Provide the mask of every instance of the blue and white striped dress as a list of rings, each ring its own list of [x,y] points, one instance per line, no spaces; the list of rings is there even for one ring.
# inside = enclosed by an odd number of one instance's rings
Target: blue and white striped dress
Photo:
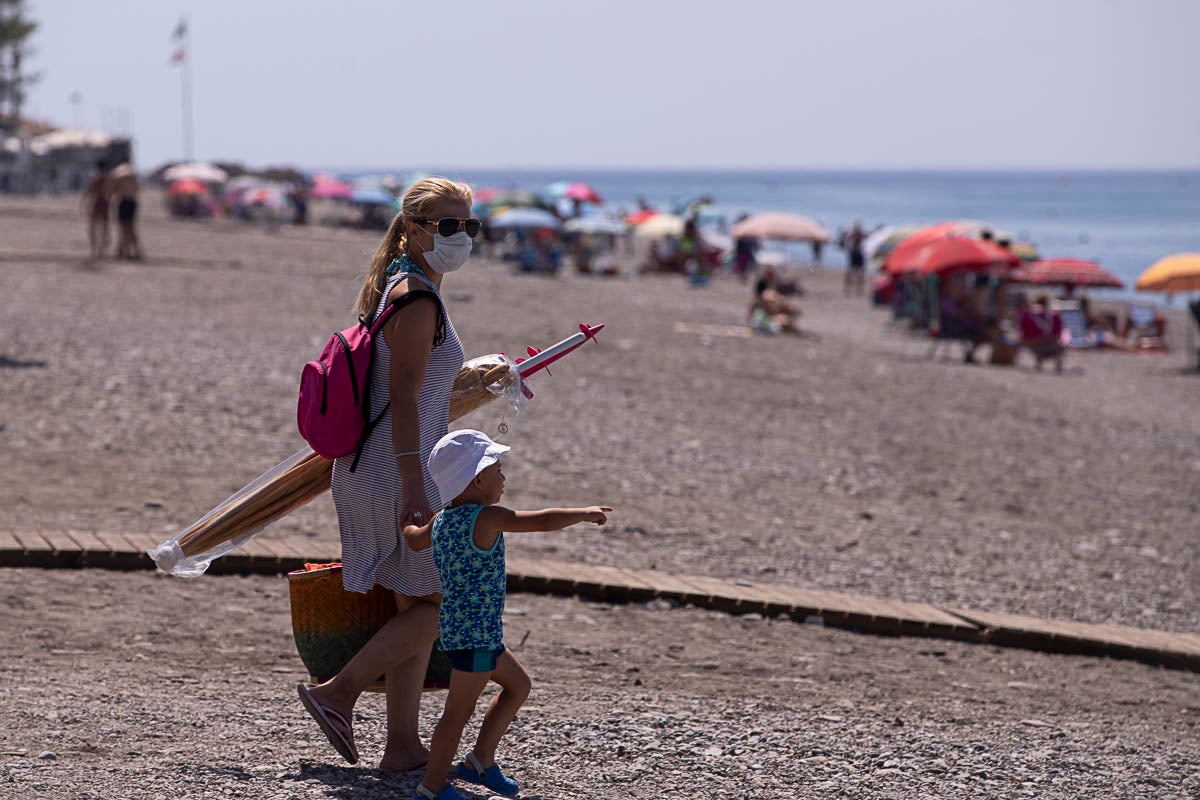
[[[350,472],[353,455],[335,460],[331,488],[339,522],[343,568],[342,576],[344,589],[365,594],[376,584],[407,596],[421,596],[442,591],[431,548],[421,552],[411,551],[398,528],[405,497],[393,451],[392,434],[393,417],[390,411],[369,436],[356,471]],[[428,455],[438,440],[447,433],[451,390],[463,362],[463,349],[447,314],[444,339],[431,352],[418,402],[421,461],[427,499],[435,513],[442,507],[438,491],[426,468]],[[382,334],[373,339],[371,409],[382,409],[390,398],[390,350]],[[441,299],[438,289],[418,273],[398,274],[388,281],[374,315],[380,314],[396,284],[406,276],[426,285]]]

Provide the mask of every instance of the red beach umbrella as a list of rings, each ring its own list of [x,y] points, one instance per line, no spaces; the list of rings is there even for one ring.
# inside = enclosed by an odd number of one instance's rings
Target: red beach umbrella
[[[1006,273],[1018,265],[1019,260],[1014,253],[991,242],[963,237],[947,237],[913,246],[903,245],[891,254],[884,266],[890,273],[915,272],[924,275],[935,274],[944,275],[961,272],[999,272]]]
[[[1012,273],[1011,278],[1014,282],[1041,285],[1086,286],[1101,288],[1124,288],[1124,283],[1114,275],[1101,267],[1097,262],[1070,258],[1057,258],[1040,260],[1025,264]]]
[[[604,203],[602,197],[591,187],[584,183],[576,181],[569,183],[564,192],[563,196],[569,199],[598,204]]]
[[[167,195],[173,197],[192,195],[202,196],[208,194],[208,187],[202,182],[195,179],[181,179],[173,182],[167,189]]]
[[[638,226],[661,212],[651,209],[641,209],[626,215],[625,219],[626,223],[632,226]]]

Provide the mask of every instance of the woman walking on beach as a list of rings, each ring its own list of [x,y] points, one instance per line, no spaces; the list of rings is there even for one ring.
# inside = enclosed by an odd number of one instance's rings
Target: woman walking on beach
[[[374,340],[369,404],[373,417],[384,414],[366,441],[358,465],[352,470],[353,455],[335,461],[331,483],[342,543],[343,588],[364,594],[377,584],[394,592],[398,612],[333,679],[314,687],[298,686],[300,698],[336,750],[351,764],[358,760],[351,724],[353,707],[362,691],[382,674],[386,678],[387,742],[379,769],[405,772],[424,768],[428,754],[417,732],[420,697],[431,646],[436,637],[441,586],[431,553],[410,550],[401,533],[406,525],[427,523],[443,502],[424,465],[433,446],[447,432],[451,389],[463,361],[463,349],[445,310],[440,290],[444,275],[464,265],[480,223],[469,218],[472,199],[468,186],[442,178],[427,178],[411,187],[373,258],[356,309],[365,319],[373,319],[391,302],[399,307]]]
[[[96,166],[96,171],[86,187],[82,200],[83,211],[88,217],[88,235],[90,247],[90,259],[95,260],[103,257],[108,247],[110,236],[109,228],[111,181],[107,163],[101,160]]]

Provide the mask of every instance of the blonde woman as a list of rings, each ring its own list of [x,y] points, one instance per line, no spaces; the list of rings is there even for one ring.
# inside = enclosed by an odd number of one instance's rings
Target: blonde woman
[[[390,303],[399,307],[374,340],[369,406],[370,420],[379,422],[368,437],[356,466],[352,455],[335,461],[331,485],[341,535],[344,589],[364,593],[379,584],[394,593],[398,613],[332,679],[313,687],[298,686],[301,700],[339,754],[352,764],[359,760],[351,723],[354,705],[363,690],[382,675],[386,677],[387,741],[379,769],[404,772],[421,771],[429,756],[417,732],[420,696],[431,646],[436,637],[441,586],[431,552],[414,552],[403,539],[403,527],[428,523],[442,502],[425,466],[430,450],[447,431],[451,389],[463,361],[463,350],[443,304],[440,290],[445,275],[464,266],[481,225],[470,217],[471,193],[467,185],[436,177],[423,180],[409,189],[371,263],[357,302],[357,313],[372,320]]]

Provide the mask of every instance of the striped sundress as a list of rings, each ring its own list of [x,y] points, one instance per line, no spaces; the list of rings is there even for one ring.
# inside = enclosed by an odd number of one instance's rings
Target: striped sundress
[[[339,523],[343,568],[342,577],[344,589],[365,594],[376,584],[407,596],[421,596],[442,591],[431,548],[417,553],[408,547],[399,529],[399,513],[405,499],[393,451],[391,409],[367,439],[359,464],[352,474],[349,469],[354,455],[338,458],[334,463],[331,488]],[[443,341],[432,349],[418,400],[418,418],[420,422],[420,458],[429,506],[435,512],[441,508],[439,493],[426,468],[428,456],[436,442],[447,433],[451,390],[463,362],[463,349],[447,314]],[[383,409],[390,399],[390,350],[382,334],[373,339],[370,409]],[[398,274],[388,281],[375,312],[376,317],[386,305],[389,294],[405,276],[427,285],[441,301],[437,287],[418,273]]]

